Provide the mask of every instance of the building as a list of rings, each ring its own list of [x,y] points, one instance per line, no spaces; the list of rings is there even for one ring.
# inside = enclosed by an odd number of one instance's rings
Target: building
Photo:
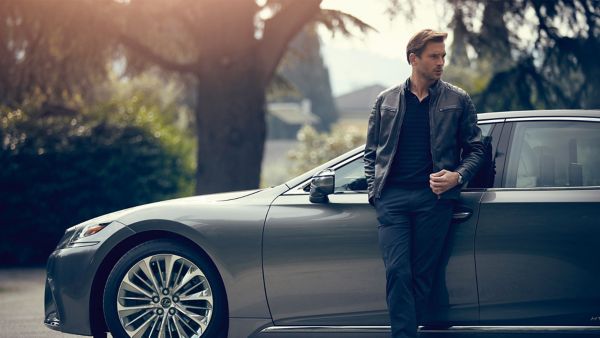
[[[301,102],[272,102],[267,104],[267,139],[288,139],[295,140],[298,130],[305,125],[313,125],[319,122],[319,117],[312,113],[311,108],[311,101],[303,98]]]
[[[386,87],[378,84],[374,84],[369,86],[357,89],[345,94],[336,97],[336,104],[339,114],[338,125],[343,128],[348,127],[354,127],[364,131],[366,133],[369,115],[370,112],[375,99],[379,93],[386,89]]]

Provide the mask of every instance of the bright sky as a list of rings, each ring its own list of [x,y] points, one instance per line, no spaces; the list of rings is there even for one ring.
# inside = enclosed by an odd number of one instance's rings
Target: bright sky
[[[320,32],[322,40],[322,51],[325,61],[329,68],[334,96],[346,93],[352,90],[373,84],[380,84],[386,86],[390,86],[402,81],[410,75],[410,68],[405,59],[405,50],[408,40],[416,31],[426,28],[438,29],[451,33],[446,27],[449,18],[444,18],[443,8],[434,4],[433,0],[416,1],[415,16],[412,22],[408,22],[402,14],[398,16],[392,21],[385,12],[388,0],[323,0],[322,8],[338,9],[358,17],[378,30],[365,35],[358,33],[352,38],[347,38],[338,33],[332,38],[330,32],[323,28]],[[451,42],[451,37],[447,42]]]

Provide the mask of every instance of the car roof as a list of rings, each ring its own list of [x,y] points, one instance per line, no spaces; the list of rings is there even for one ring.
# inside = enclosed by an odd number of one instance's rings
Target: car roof
[[[492,119],[514,118],[545,117],[575,117],[596,118],[600,118],[600,110],[587,110],[565,109],[560,110],[526,110],[518,111],[496,112],[478,113],[478,120],[481,121]]]

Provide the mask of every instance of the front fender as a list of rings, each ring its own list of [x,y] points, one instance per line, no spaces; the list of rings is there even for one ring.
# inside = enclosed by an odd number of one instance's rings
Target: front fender
[[[238,317],[271,318],[267,304],[264,288],[262,268],[262,232],[268,207],[263,205],[240,205],[232,203],[216,203],[207,205],[202,205],[186,210],[172,206],[167,209],[158,207],[131,214],[119,220],[137,234],[160,231],[172,233],[189,239],[205,252],[215,265],[223,281],[228,299],[229,317]]]

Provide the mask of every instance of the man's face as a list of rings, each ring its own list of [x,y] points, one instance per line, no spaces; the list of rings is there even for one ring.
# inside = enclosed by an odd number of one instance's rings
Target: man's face
[[[415,55],[412,59],[412,66],[420,76],[427,80],[435,81],[441,78],[445,61],[446,52],[444,42],[428,42],[420,57]]]

